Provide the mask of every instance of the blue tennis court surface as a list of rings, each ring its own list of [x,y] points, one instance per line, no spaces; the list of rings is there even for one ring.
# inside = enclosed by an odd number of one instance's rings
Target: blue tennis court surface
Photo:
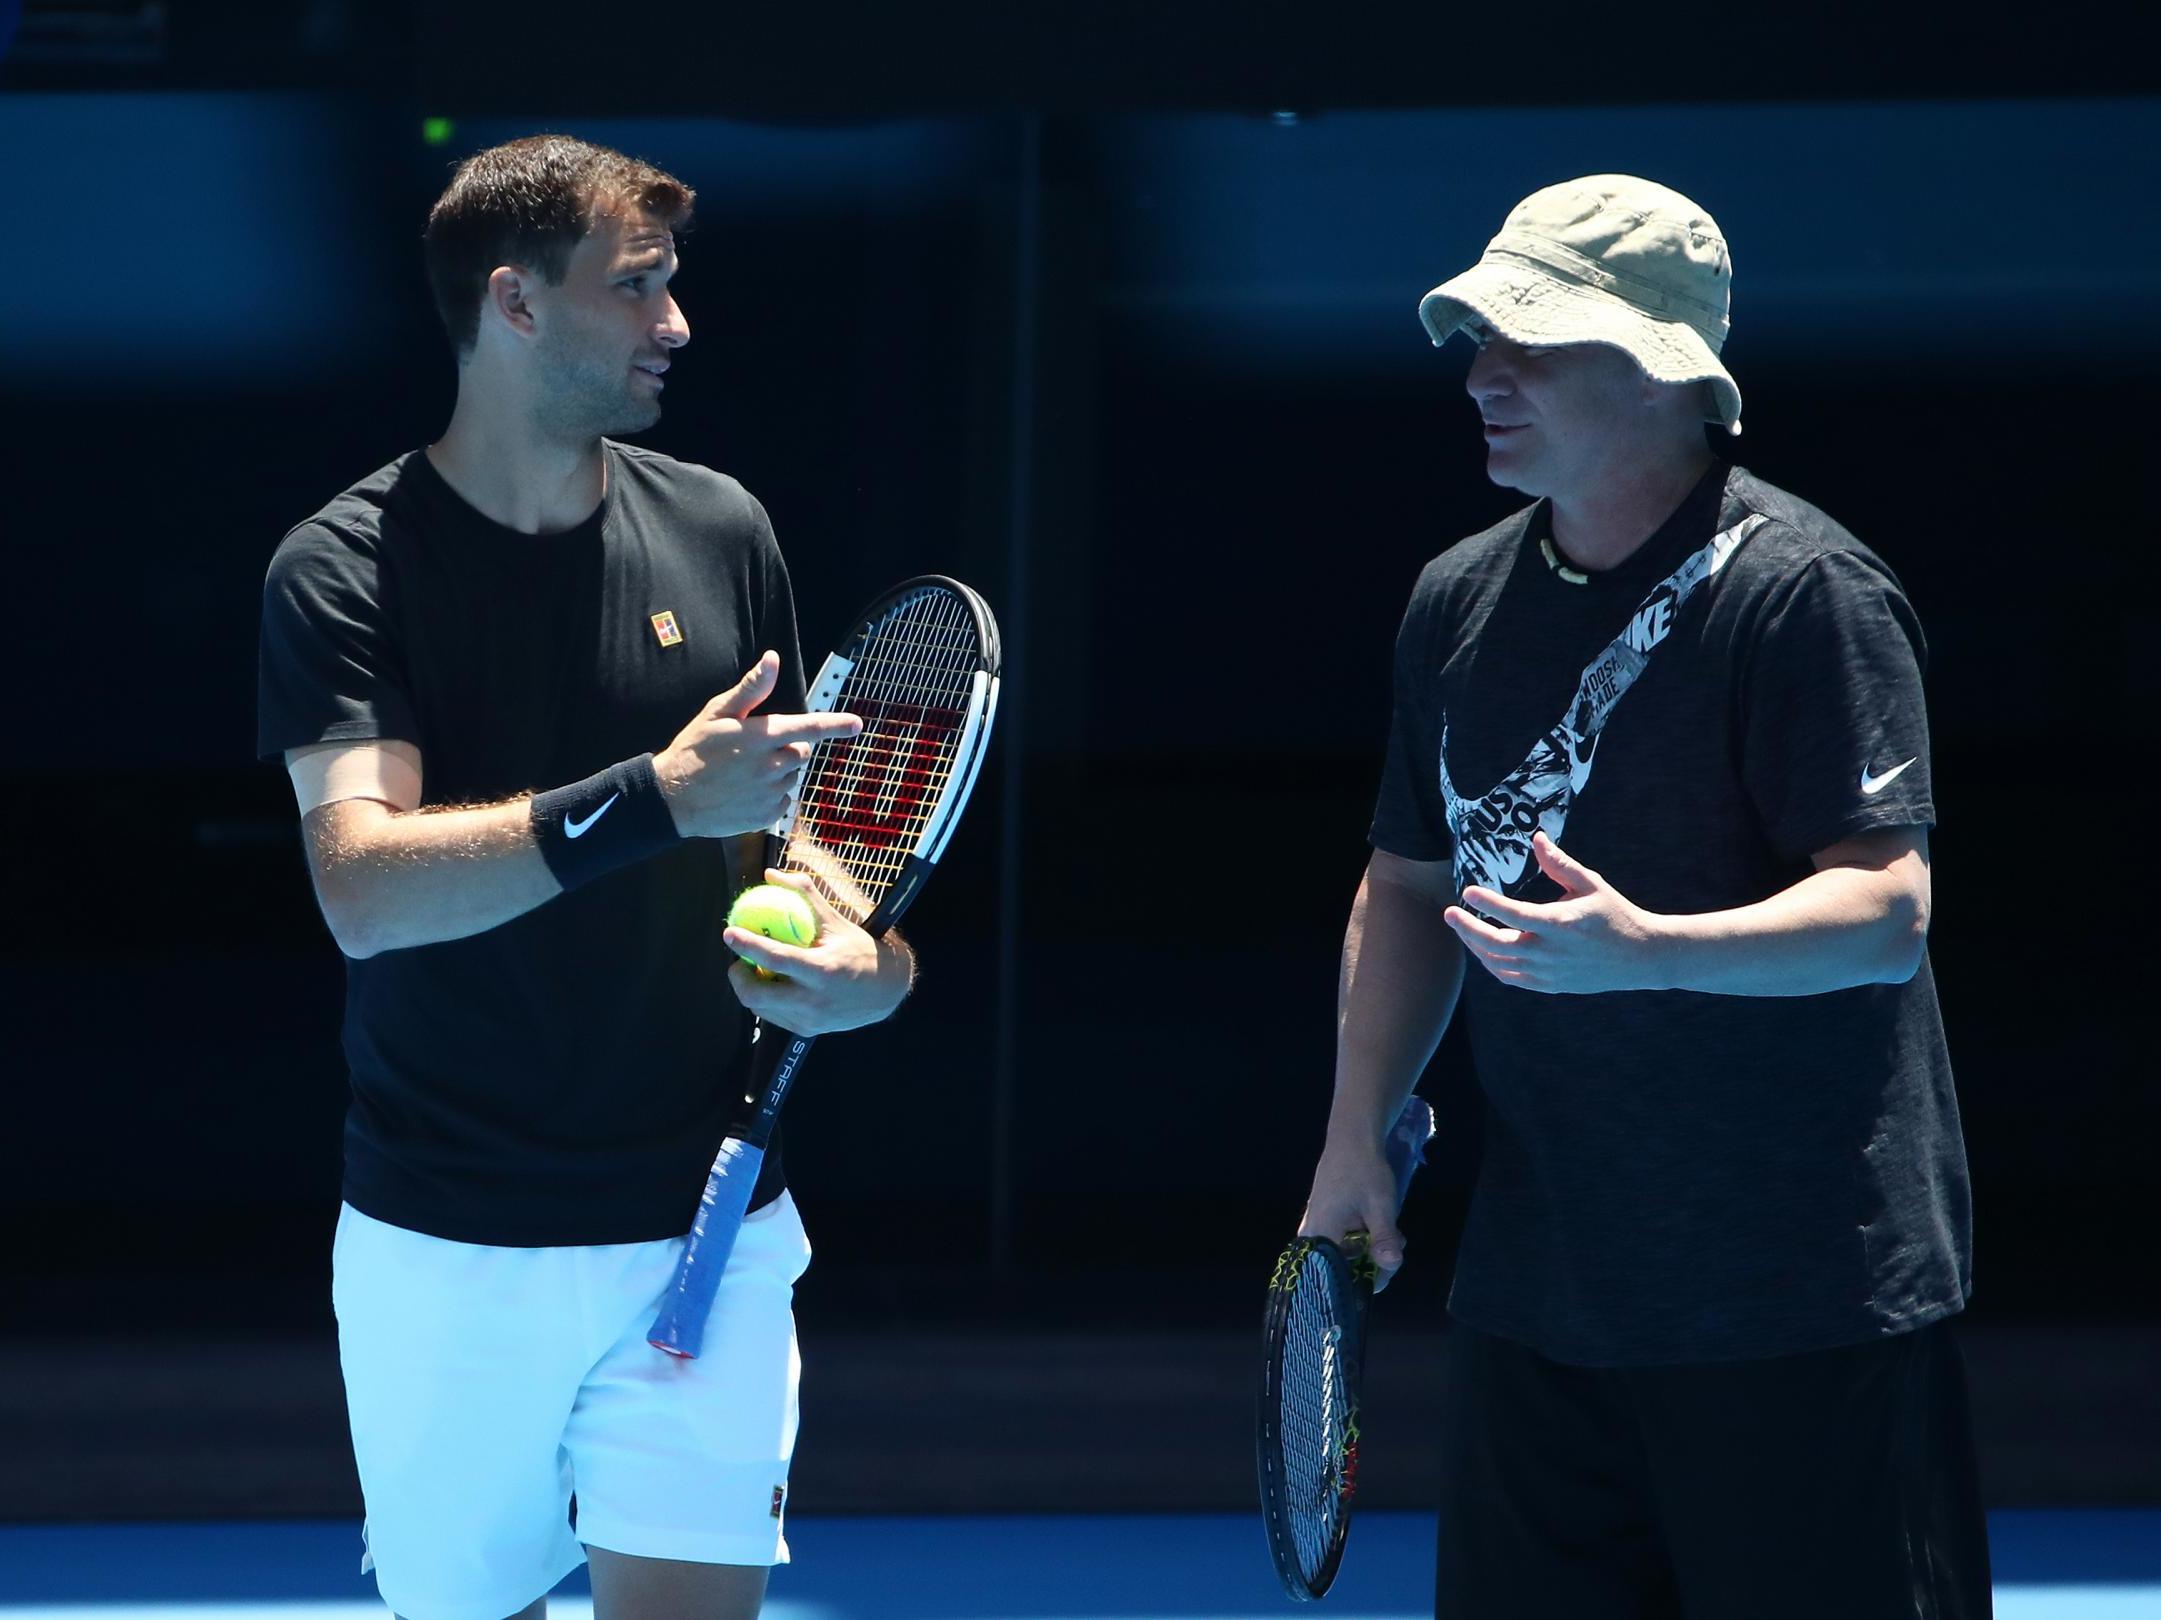
[[[1083,1517],[813,1518],[790,1522],[796,1563],[775,1574],[766,1620],[1260,1620],[1295,1612],[1275,1589],[1255,1519],[1247,1514]],[[251,1524],[0,1527],[0,1620],[379,1620],[385,1612],[360,1572],[357,1526],[346,1522],[305,1521]],[[2161,1511],[2050,1511],[1992,1514],[2000,1620],[2153,1620],[2161,1615]],[[1428,1614],[1429,1520],[1416,1513],[1372,1513],[1357,1522],[1343,1578],[1318,1614],[1342,1620],[1404,1620]],[[572,1582],[549,1606],[556,1620],[585,1620],[592,1612],[581,1582]]]

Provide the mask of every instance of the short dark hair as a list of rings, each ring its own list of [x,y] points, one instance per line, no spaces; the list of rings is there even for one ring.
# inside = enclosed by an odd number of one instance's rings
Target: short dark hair
[[[477,342],[480,309],[490,275],[496,267],[511,263],[538,272],[550,285],[559,284],[596,211],[633,204],[657,216],[671,231],[687,228],[695,199],[693,189],[658,168],[613,150],[562,135],[541,133],[474,153],[458,167],[445,191],[431,209],[424,238],[426,265],[437,309],[455,348],[462,356]]]

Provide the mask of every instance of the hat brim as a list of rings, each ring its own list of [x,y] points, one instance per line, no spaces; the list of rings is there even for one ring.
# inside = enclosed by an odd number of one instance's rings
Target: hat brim
[[[1715,411],[1706,418],[1738,433],[1742,402],[1738,386],[1703,336],[1685,322],[1656,320],[1610,294],[1542,272],[1527,264],[1489,258],[1428,292],[1418,305],[1420,318],[1436,346],[1475,319],[1518,344],[1548,346],[1601,342],[1625,351],[1655,380],[1675,384],[1706,382]]]

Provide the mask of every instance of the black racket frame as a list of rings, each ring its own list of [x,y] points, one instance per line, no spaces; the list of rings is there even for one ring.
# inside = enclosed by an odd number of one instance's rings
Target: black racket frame
[[[1361,1398],[1367,1310],[1372,1290],[1370,1264],[1327,1237],[1296,1238],[1278,1260],[1264,1319],[1264,1370],[1257,1408],[1256,1457],[1263,1519],[1271,1553],[1286,1594],[1295,1601],[1314,1601],[1326,1595],[1339,1569],[1347,1539],[1355,1488],[1355,1449]],[[1348,1427],[1353,1438],[1352,1477],[1321,1564],[1309,1577],[1300,1569],[1292,1508],[1282,1461],[1281,1409],[1285,1352],[1292,1308],[1308,1268],[1318,1268],[1326,1277],[1340,1332],[1335,1359],[1343,1377]]]

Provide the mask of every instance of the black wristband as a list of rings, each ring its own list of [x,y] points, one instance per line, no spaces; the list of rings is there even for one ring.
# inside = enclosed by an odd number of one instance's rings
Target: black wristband
[[[553,874],[566,891],[609,871],[639,861],[680,840],[654,770],[651,753],[618,763],[585,780],[534,795],[530,801],[530,817],[536,841]]]

